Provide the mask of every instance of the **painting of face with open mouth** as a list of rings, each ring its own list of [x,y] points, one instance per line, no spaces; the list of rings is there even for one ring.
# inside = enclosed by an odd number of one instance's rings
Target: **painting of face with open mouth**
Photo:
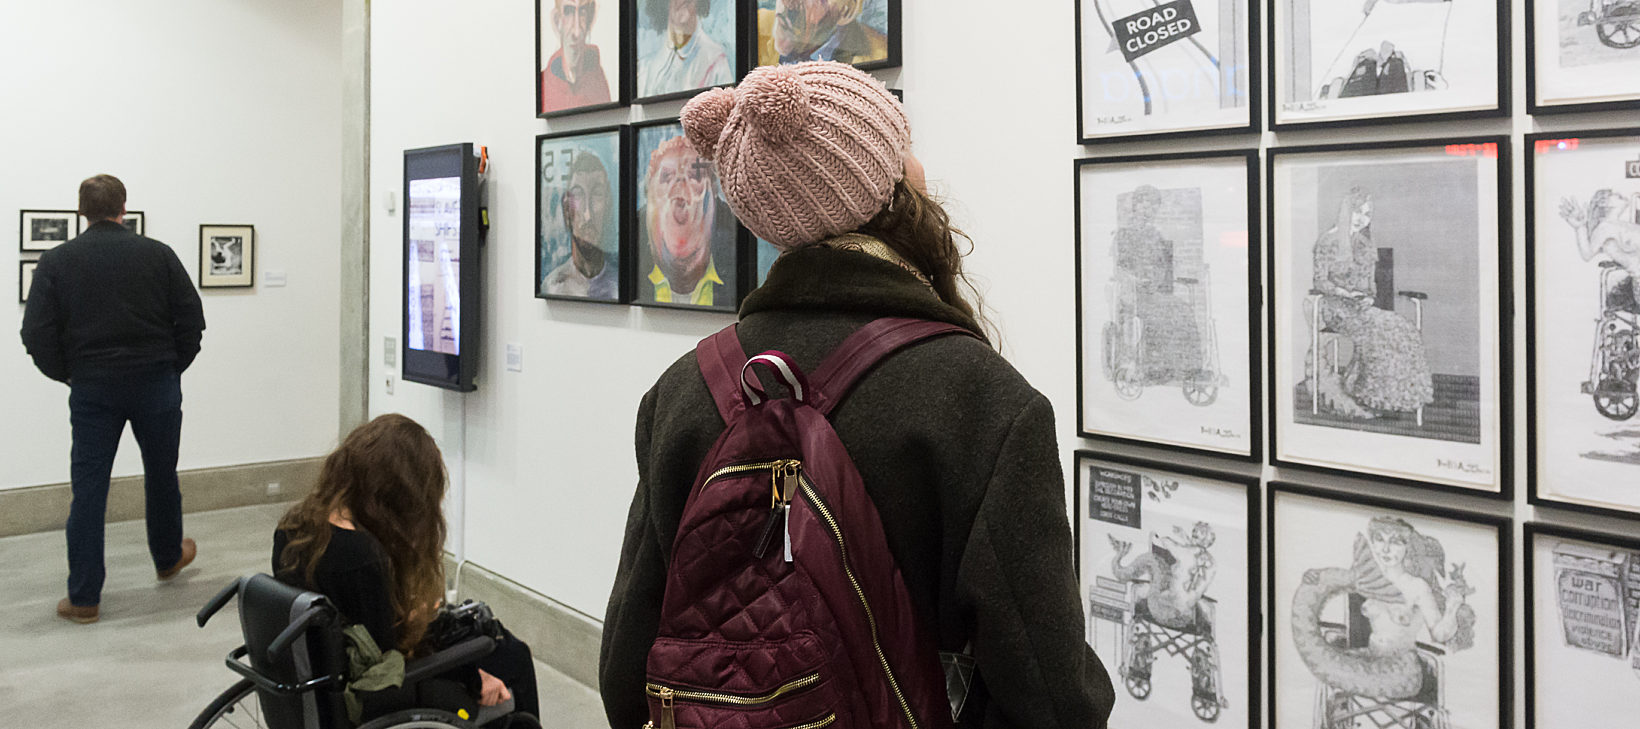
[[[639,206],[648,265],[640,265],[638,275],[641,300],[647,303],[733,309],[737,300],[734,218],[720,197],[715,169],[691,147],[676,124],[641,129],[639,148],[648,152],[640,158],[640,169],[644,170]]]

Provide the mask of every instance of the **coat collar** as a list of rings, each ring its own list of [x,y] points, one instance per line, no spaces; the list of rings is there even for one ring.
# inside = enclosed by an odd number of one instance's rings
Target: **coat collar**
[[[892,263],[858,251],[815,246],[806,246],[783,253],[773,265],[764,284],[747,295],[740,308],[740,317],[771,310],[827,310],[924,319],[952,323],[981,335],[983,331],[975,320],[939,299],[935,293],[912,274]]]

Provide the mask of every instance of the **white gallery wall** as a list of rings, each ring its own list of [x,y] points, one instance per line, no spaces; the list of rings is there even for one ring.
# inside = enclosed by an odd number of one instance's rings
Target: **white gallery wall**
[[[69,480],[68,388],[37,373],[19,341],[22,308],[16,301],[18,210],[76,208],[78,182],[97,173],[111,173],[126,182],[130,209],[145,211],[148,235],[171,245],[197,282],[199,224],[254,224],[257,272],[284,272],[287,286],[201,291],[207,323],[202,352],[183,380],[184,420],[180,467],[191,469],[320,456],[334,444],[337,424],[341,115],[341,10],[335,0],[57,0],[0,3],[0,137],[7,148],[0,166],[0,230],[5,230],[0,332],[0,490]],[[142,473],[137,450],[128,433],[115,466],[116,477]]]

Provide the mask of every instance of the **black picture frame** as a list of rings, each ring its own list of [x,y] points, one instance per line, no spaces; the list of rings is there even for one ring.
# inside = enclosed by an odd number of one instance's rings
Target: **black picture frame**
[[[1277,593],[1277,584],[1280,578],[1278,541],[1280,525],[1276,517],[1278,500],[1284,494],[1348,504],[1358,507],[1389,510],[1414,515],[1460,522],[1493,530],[1497,539],[1497,653],[1498,727],[1510,726],[1513,716],[1513,597],[1513,525],[1509,517],[1473,512],[1433,505],[1304,486],[1282,481],[1272,481],[1267,484],[1266,514],[1266,603],[1270,612],[1265,649],[1269,658],[1268,682],[1269,729],[1283,729],[1277,721],[1281,712],[1278,697],[1281,665],[1278,641],[1293,636],[1278,629],[1279,603]]]
[[[1137,444],[1176,452],[1201,453],[1247,462],[1263,462],[1262,343],[1263,312],[1261,256],[1263,251],[1259,228],[1261,206],[1259,153],[1257,149],[1230,150],[1193,153],[1177,153],[1116,157],[1083,158],[1073,161],[1075,293],[1075,336],[1077,365],[1077,429],[1079,437],[1100,442]],[[1209,162],[1242,159],[1246,167],[1247,297],[1246,301],[1248,389],[1249,408],[1245,419],[1248,447],[1247,453],[1150,439],[1134,435],[1126,436],[1091,431],[1087,427],[1087,351],[1083,270],[1083,170],[1088,167],[1179,162]]]
[[[1088,586],[1080,584],[1082,569],[1083,505],[1081,475],[1084,465],[1090,461],[1111,463],[1129,467],[1211,481],[1228,486],[1240,486],[1246,491],[1246,509],[1247,541],[1245,545],[1248,573],[1245,587],[1248,599],[1247,652],[1249,661],[1247,674],[1248,694],[1245,698],[1248,715],[1247,729],[1256,729],[1261,726],[1260,706],[1264,634],[1263,614],[1258,605],[1262,575],[1261,570],[1264,549],[1260,523],[1262,494],[1259,475],[1224,471],[1119,454],[1097,450],[1079,449],[1074,452],[1072,481],[1073,501],[1072,517],[1074,560],[1079,585],[1078,600],[1087,602],[1089,594]],[[1113,683],[1120,687],[1127,683],[1120,673],[1126,661],[1106,663],[1113,672]],[[1118,690],[1118,701],[1127,698]],[[1089,614],[1089,622],[1096,618]]]
[[[212,289],[253,288],[255,284],[257,242],[254,225],[248,224],[199,224],[199,289]],[[237,237],[241,239],[241,252],[242,262],[237,273],[213,273],[214,237]]]
[[[38,260],[20,260],[18,274],[18,291],[20,304],[27,304],[28,294],[31,287],[33,275],[38,265]]]
[[[1537,729],[1536,715],[1539,702],[1537,692],[1540,686],[1538,679],[1538,640],[1540,636],[1536,628],[1537,610],[1536,576],[1538,569],[1536,557],[1536,539],[1543,537],[1582,541],[1618,550],[1640,552],[1640,539],[1633,535],[1624,535],[1567,527],[1536,521],[1529,521],[1523,524],[1522,547],[1522,565],[1524,640],[1524,729]],[[1634,624],[1627,624],[1625,632],[1631,641],[1634,636]],[[1589,726],[1600,726],[1599,721],[1590,721]],[[1598,719],[1598,717],[1578,717],[1582,719]],[[1612,721],[1618,717],[1605,717]]]
[[[1542,145],[1556,145],[1581,139],[1606,139],[1629,137],[1640,143],[1640,127],[1624,127],[1554,133],[1536,133],[1526,135],[1524,145],[1524,195],[1525,255],[1524,259],[1525,311],[1526,444],[1526,468],[1527,502],[1534,506],[1545,506],[1582,513],[1630,518],[1640,517],[1640,508],[1629,510],[1555,498],[1545,494],[1541,488],[1540,467],[1540,403],[1538,345],[1539,300],[1537,293],[1539,266],[1536,260],[1538,251],[1537,180],[1537,156]],[[1636,176],[1640,176],[1640,169],[1635,169]],[[1640,159],[1634,164],[1640,168]]]
[[[885,56],[880,59],[850,63],[858,70],[869,71],[897,68],[902,65],[902,17],[901,10],[902,0],[864,0],[864,6],[882,2],[885,16],[886,27],[883,33],[886,46]],[[761,59],[760,4],[758,0],[744,0],[744,12],[741,23],[742,75],[761,66],[778,64],[764,64]]]
[[[1513,255],[1510,138],[1496,134],[1471,137],[1277,147],[1268,149],[1265,160],[1266,198],[1266,324],[1268,328],[1265,351],[1269,359],[1267,404],[1269,421],[1268,442],[1269,462],[1278,467],[1323,474],[1334,474],[1506,501],[1514,498],[1513,418],[1514,414],[1513,325]],[[1296,155],[1322,153],[1345,154],[1367,151],[1400,150],[1443,147],[1447,155],[1462,157],[1496,155],[1497,197],[1497,240],[1494,244],[1497,261],[1497,346],[1492,356],[1497,364],[1494,386],[1498,399],[1498,450],[1495,468],[1497,491],[1342,466],[1329,466],[1281,458],[1280,377],[1282,369],[1278,356],[1278,308],[1283,302],[1277,280],[1278,245],[1277,199],[1280,194],[1275,168],[1280,159]],[[1476,250],[1486,251],[1484,243]]]
[[[632,266],[636,233],[628,223],[632,217],[625,208],[630,198],[626,189],[633,184],[634,154],[632,150],[634,132],[630,125],[612,125],[587,129],[538,135],[535,139],[535,202],[532,291],[537,299],[571,301],[605,304],[627,304],[634,294],[630,275],[626,273]],[[613,299],[584,296],[545,293],[544,282],[548,272],[544,265],[544,212],[542,208],[545,189],[542,148],[545,143],[556,140],[613,134],[617,135],[615,166],[619,179],[611,186],[613,215],[616,226],[617,253],[614,262],[606,261],[606,265],[616,265],[617,293]]]
[[[1605,101],[1546,104],[1539,102],[1538,61],[1539,45],[1537,41],[1536,0],[1526,0],[1524,17],[1525,47],[1526,60],[1525,87],[1527,113],[1532,116],[1607,111],[1616,111],[1640,109],[1640,90],[1629,98]]]
[[[1511,108],[1513,76],[1512,72],[1511,13],[1512,4],[1500,1],[1496,6],[1497,97],[1495,106],[1489,108],[1361,116],[1355,118],[1292,122],[1280,121],[1281,92],[1278,82],[1278,57],[1287,50],[1281,44],[1282,35],[1277,25],[1278,14],[1273,4],[1269,9],[1267,23],[1269,63],[1267,70],[1267,112],[1271,130],[1276,132],[1298,129],[1330,129],[1391,124],[1487,119],[1509,116]]]
[[[710,89],[734,86],[748,71],[747,63],[749,57],[744,47],[744,27],[748,17],[749,0],[701,0],[701,2],[725,2],[734,16],[734,28],[729,37],[736,47],[724,49],[731,68],[731,79],[723,83],[687,89],[647,94],[640,85],[643,57],[639,42],[641,16],[638,4],[647,0],[621,0],[627,20],[623,27],[623,48],[630,48],[631,62],[627,64],[623,82],[630,90],[630,103],[635,105],[650,104],[689,98]]]
[[[644,293],[650,271],[645,267],[653,267],[653,256],[648,253],[647,228],[640,215],[639,200],[648,162],[644,147],[644,130],[672,126],[681,127],[678,116],[630,124],[631,145],[630,184],[626,186],[627,199],[623,206],[627,219],[623,226],[632,231],[632,249],[631,262],[627,271],[627,285],[631,295],[628,303],[635,306],[709,312],[734,313],[748,290],[745,285],[745,231],[721,197],[721,186],[713,171],[713,184],[719,199],[714,220],[722,220],[725,215],[733,227],[730,234],[712,242],[714,265],[725,286],[735,288],[726,296],[718,296],[714,290],[713,304],[709,306],[646,300]],[[720,256],[733,257],[734,269],[726,274],[716,262]]]
[[[1080,145],[1102,145],[1190,137],[1203,137],[1253,133],[1262,129],[1264,106],[1261,96],[1265,95],[1263,66],[1264,60],[1261,39],[1263,4],[1260,0],[1247,0],[1247,103],[1248,121],[1245,125],[1193,127],[1156,131],[1093,136],[1087,133],[1087,100],[1085,96],[1085,67],[1083,29],[1085,24],[1083,5],[1093,0],[1075,0],[1075,66],[1076,138]],[[1214,59],[1214,65],[1221,63],[1223,59]],[[1134,68],[1142,86],[1144,82]]]
[[[140,236],[146,236],[145,212],[138,210],[134,211],[128,210],[123,218],[122,223],[129,231]]]
[[[600,4],[616,7],[616,17],[611,22],[616,24],[616,59],[613,75],[609,71],[608,57],[603,55],[604,49],[599,47],[600,57],[608,80],[613,82],[610,101],[547,111],[542,74],[547,72],[546,59],[543,59],[543,30],[546,26],[546,16],[555,0],[535,0],[535,65],[531,75],[534,80],[535,116],[543,120],[626,106],[632,94],[628,64],[633,63],[634,54],[626,27],[628,20],[626,13],[627,3],[623,0],[599,0]],[[594,23],[601,19],[595,16]]]
[[[83,232],[80,216],[75,210],[26,210],[19,211],[19,253],[26,255],[40,254],[69,240]],[[34,234],[32,223],[38,221],[63,222],[62,240],[40,238]]]

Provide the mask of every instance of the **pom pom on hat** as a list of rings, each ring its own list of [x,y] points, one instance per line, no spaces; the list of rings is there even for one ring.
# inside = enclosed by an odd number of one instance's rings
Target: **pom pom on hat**
[[[750,125],[767,141],[777,144],[788,142],[800,131],[806,127],[809,120],[810,91],[802,75],[791,66],[763,66],[749,73],[739,86],[738,105]]]
[[[682,110],[680,119],[689,142],[704,159],[710,160],[714,158],[718,141],[736,104],[735,91],[725,88],[711,90],[695,96]]]

